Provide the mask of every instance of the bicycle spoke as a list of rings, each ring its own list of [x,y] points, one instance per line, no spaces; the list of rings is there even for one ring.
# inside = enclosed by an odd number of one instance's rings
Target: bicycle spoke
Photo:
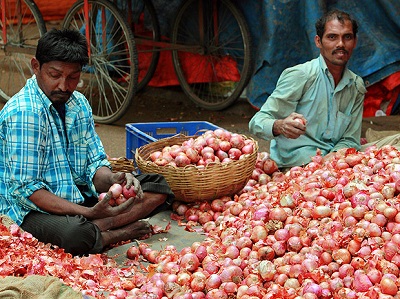
[[[30,61],[35,52],[37,42],[40,37],[46,30],[45,25],[39,10],[35,4],[30,0],[17,0],[13,2],[7,2],[6,8],[2,7],[6,20],[5,24],[0,20],[0,29],[3,30],[5,25],[7,44],[0,34],[0,62],[2,66],[2,74],[0,77],[0,98],[4,101],[6,101],[23,87],[26,82],[26,79],[32,76]]]
[[[84,86],[80,89],[86,96],[91,104],[95,121],[103,123],[111,123],[120,118],[128,107],[134,94],[137,80],[137,65],[134,61],[136,57],[134,42],[131,31],[117,8],[111,3],[106,0],[89,0],[89,22],[85,21],[83,6],[83,1],[80,0],[71,8],[64,20],[63,26],[66,27],[79,29],[83,33],[88,33],[90,38],[90,64],[83,70],[82,79]]]
[[[251,72],[250,68],[251,58],[249,48],[249,35],[247,26],[241,14],[230,0],[209,1],[203,0],[189,0],[181,6],[173,31],[173,42],[193,45],[198,45],[203,49],[203,53],[189,53],[181,51],[174,51],[173,56],[175,69],[182,87],[187,95],[199,106],[209,109],[219,110],[227,107],[238,98],[250,78]]]

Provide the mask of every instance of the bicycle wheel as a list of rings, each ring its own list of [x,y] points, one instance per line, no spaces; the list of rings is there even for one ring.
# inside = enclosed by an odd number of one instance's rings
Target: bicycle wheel
[[[247,23],[241,11],[230,0],[189,0],[184,2],[178,12],[173,26],[172,39],[173,43],[184,45],[193,50],[173,50],[173,62],[177,76],[181,86],[190,99],[199,106],[211,110],[221,110],[229,106],[239,98],[251,77],[251,67],[252,63],[250,35]]]
[[[108,124],[116,121],[121,118],[129,107],[136,91],[138,70],[137,67],[137,53],[132,32],[123,16],[117,7],[112,3],[106,0],[88,0],[89,8],[89,22],[86,23],[84,15],[84,0],[77,0],[69,10],[66,15],[63,22],[63,28],[73,28],[79,30],[84,34],[89,34],[90,48],[89,64],[83,70],[78,88],[86,97],[90,103],[93,111],[93,117],[96,122]]]
[[[0,63],[1,67],[0,84],[0,100],[5,102],[25,85],[27,78],[31,77],[33,73],[31,69],[31,60],[35,53],[38,39],[46,32],[46,27],[41,14],[34,1],[30,0],[16,0],[14,3],[7,2],[5,7],[0,7],[0,11],[5,17],[4,24],[0,16],[0,31],[6,33],[5,37],[0,34]]]
[[[126,14],[126,18],[131,26],[132,30],[134,36],[138,54],[138,78],[137,91],[143,90],[152,78],[154,74],[159,60],[160,50],[155,43],[160,41],[160,30],[158,20],[155,9],[151,1],[145,0],[134,0],[132,1],[118,1],[117,5],[120,10]]]

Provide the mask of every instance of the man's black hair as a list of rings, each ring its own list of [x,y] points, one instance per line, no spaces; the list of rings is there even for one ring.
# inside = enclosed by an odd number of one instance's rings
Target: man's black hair
[[[82,66],[86,65],[89,61],[88,52],[87,41],[84,35],[82,35],[79,31],[70,29],[52,29],[47,32],[39,39],[35,57],[39,61],[40,65],[52,61],[58,61],[74,63],[78,63]]]
[[[321,40],[325,31],[325,26],[327,22],[336,19],[342,24],[347,20],[351,22],[353,30],[354,37],[355,39],[358,31],[358,25],[356,20],[352,18],[349,14],[343,11],[337,10],[331,10],[325,14],[316,22],[315,26],[317,35],[319,36]]]

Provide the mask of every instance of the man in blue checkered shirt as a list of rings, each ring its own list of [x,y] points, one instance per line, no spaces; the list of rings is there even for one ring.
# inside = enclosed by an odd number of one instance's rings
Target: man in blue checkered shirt
[[[96,133],[91,109],[87,100],[83,95],[75,90],[79,81],[82,68],[88,61],[88,52],[86,38],[77,31],[67,29],[59,30],[53,29],[45,34],[39,41],[36,54],[31,63],[34,73],[20,92],[11,98],[0,112],[0,213],[8,216],[24,229],[43,242],[56,245],[75,255],[101,252],[107,245],[145,236],[150,232],[151,228],[148,222],[141,220],[174,195],[163,177],[155,174],[135,176],[129,173],[113,173],[100,139]],[[110,192],[102,202],[97,200],[99,193],[107,192],[114,183],[125,184],[135,189],[137,196],[114,208],[109,204]]]

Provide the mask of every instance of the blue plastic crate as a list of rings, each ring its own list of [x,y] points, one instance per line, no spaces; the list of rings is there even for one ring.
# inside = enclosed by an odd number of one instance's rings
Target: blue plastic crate
[[[189,136],[197,134],[201,134],[201,131],[210,130],[214,130],[220,127],[209,122],[203,121],[189,121],[187,122],[161,122],[139,123],[134,123],[126,124],[126,156],[128,159],[132,159],[137,148],[163,138],[168,138],[180,133]]]

